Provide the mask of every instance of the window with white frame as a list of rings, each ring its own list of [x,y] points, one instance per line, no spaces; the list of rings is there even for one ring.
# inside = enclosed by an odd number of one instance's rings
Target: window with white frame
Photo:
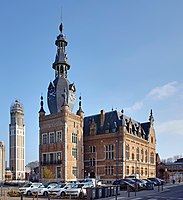
[[[106,175],[113,175],[114,169],[115,168],[111,165],[106,165],[105,168]]]
[[[96,152],[96,147],[94,146],[90,146],[90,152],[92,153]]]
[[[58,178],[62,178],[62,169],[59,165],[59,167],[56,167],[56,177]]]
[[[49,133],[49,143],[52,144],[54,143],[54,132],[50,132],[52,133]]]
[[[57,131],[56,134],[56,141],[57,143],[61,143],[62,141],[62,132],[61,131]]]
[[[137,147],[136,152],[136,157],[137,161],[139,161],[139,157],[140,159],[139,155],[140,157],[139,152],[139,147]]]
[[[129,160],[130,156],[130,149],[129,144],[126,144],[126,159]],[[123,152],[123,149],[122,150]]]
[[[150,163],[154,164],[152,163],[154,163],[154,154],[155,153],[151,152],[150,157]]]
[[[77,161],[77,148],[72,148],[72,155]]]
[[[42,134],[42,144],[47,144],[47,133],[43,133],[45,134]]]
[[[147,164],[148,160],[148,154],[146,149],[145,154],[145,161]]]
[[[114,145],[106,145],[105,148],[105,153],[106,159],[112,160],[113,158],[114,160]]]
[[[62,159],[62,155],[61,152],[57,152],[56,157],[56,159],[59,163]]]
[[[90,166],[95,166],[95,158],[90,158]]]
[[[77,179],[78,175],[78,167],[72,167],[72,173]]]
[[[73,143],[77,144],[78,142],[78,137],[77,133],[72,133],[72,143]]]
[[[49,158],[51,164],[53,164],[54,160],[54,154],[52,153],[50,153]]]

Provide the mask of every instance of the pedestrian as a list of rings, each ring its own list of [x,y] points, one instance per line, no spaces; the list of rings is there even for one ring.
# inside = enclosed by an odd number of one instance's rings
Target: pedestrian
[[[172,181],[173,183],[174,184],[175,184],[175,180],[174,177]]]

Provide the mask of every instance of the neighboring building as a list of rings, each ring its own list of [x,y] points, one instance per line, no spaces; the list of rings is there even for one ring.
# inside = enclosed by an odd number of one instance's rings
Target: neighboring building
[[[151,110],[150,116],[148,122],[142,123],[136,121],[129,118],[122,113],[118,113],[117,110],[105,113],[102,109],[100,114],[86,117],[84,119],[84,152],[85,172],[85,176],[96,177],[101,179],[110,180],[127,177],[133,175],[142,178],[152,177],[156,177],[156,162],[155,158],[156,154],[156,140],[155,133],[153,125],[154,120],[153,115]]]
[[[12,104],[10,110],[10,116],[9,135],[9,161],[10,169],[13,175],[13,180],[25,179],[25,135],[24,116],[24,112],[23,105],[17,100]]]
[[[40,130],[39,145],[40,176],[43,182],[47,178],[48,170],[53,174],[49,175],[49,179],[56,179],[62,181],[66,181],[79,179],[83,178],[84,171],[83,160],[83,112],[81,108],[81,100],[79,104],[79,109],[76,114],[72,113],[75,102],[76,89],[74,84],[69,82],[67,78],[67,73],[70,68],[67,57],[66,52],[67,41],[63,33],[63,26],[61,22],[60,29],[60,33],[57,38],[55,42],[57,48],[57,52],[56,56],[55,61],[52,66],[55,71],[55,80],[49,84],[47,98],[48,102],[48,106],[51,114],[45,115],[45,112],[43,108],[43,97],[41,97],[41,108],[39,112],[39,126]]]
[[[168,182],[169,181],[175,180],[176,181],[183,181],[183,158],[179,158],[181,159],[176,159],[178,160],[174,162],[162,163],[163,162],[158,163],[157,168],[157,177],[164,179]]]
[[[4,181],[5,179],[5,147],[4,142],[0,141],[0,181]]]

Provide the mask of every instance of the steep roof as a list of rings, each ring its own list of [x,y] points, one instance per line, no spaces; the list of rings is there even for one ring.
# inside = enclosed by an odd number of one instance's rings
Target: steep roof
[[[112,111],[104,113],[104,119],[103,126],[101,126],[101,114],[99,114],[88,116],[84,118],[84,133],[83,131],[84,136],[86,136],[90,134],[90,128],[92,121],[94,121],[96,125],[96,134],[105,134],[115,132],[119,130],[119,128],[122,124],[122,120],[124,120],[126,123],[127,129],[128,131],[128,124],[130,120],[132,124],[132,134],[137,135],[137,131],[139,126],[141,126],[141,130],[142,136],[144,139],[148,140],[149,131],[150,127],[150,122],[141,123],[137,121],[132,119],[129,117],[125,115],[123,115],[123,119],[121,119],[121,113],[115,110],[113,111]]]

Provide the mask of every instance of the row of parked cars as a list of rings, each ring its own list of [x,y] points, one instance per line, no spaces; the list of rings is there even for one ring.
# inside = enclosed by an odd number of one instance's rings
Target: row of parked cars
[[[158,186],[166,184],[165,183],[165,181],[161,179],[157,178],[149,178],[145,179],[133,178],[128,178],[124,179],[120,179],[113,182],[113,185],[117,185],[120,186],[120,190],[128,190],[126,189],[135,190],[152,189],[154,189],[154,186]]]
[[[90,187],[90,188],[95,186],[94,185],[92,181],[84,181],[86,182],[70,183],[62,183],[52,182],[48,184],[45,185],[41,183],[28,183],[22,187],[19,188],[18,192],[21,194],[30,196],[33,195],[46,196],[50,195],[63,196],[70,196],[83,197],[87,196],[87,192],[86,189]]]

